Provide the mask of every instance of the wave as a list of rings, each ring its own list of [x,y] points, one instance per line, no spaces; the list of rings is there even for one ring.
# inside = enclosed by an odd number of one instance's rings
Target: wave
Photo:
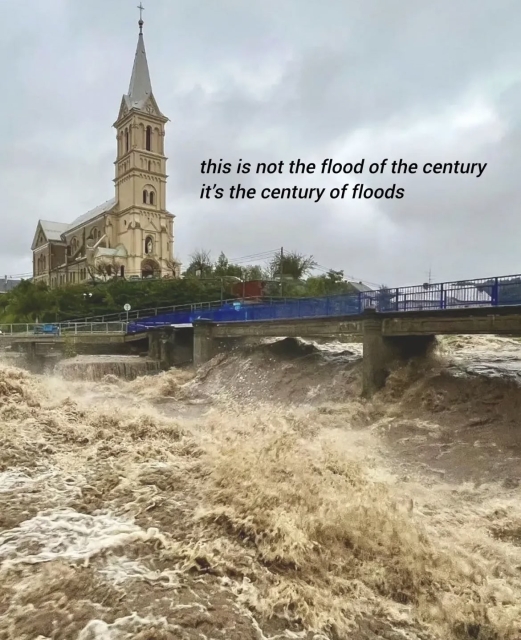
[[[445,351],[427,363],[416,362],[393,372],[385,389],[370,402],[360,399],[360,348],[354,344],[325,345],[296,340],[272,342],[218,356],[199,371],[175,370],[127,382],[111,378],[97,382],[72,382],[35,376],[12,367],[0,366],[0,638],[104,639],[201,637],[258,638],[454,639],[489,638],[512,640],[521,636],[521,508],[517,499],[520,444],[516,433],[521,395],[515,380],[454,374],[446,358],[471,347],[444,344]]]

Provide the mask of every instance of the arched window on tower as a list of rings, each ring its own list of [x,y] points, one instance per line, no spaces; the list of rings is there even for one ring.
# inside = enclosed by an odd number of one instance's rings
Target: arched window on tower
[[[146,204],[148,203],[148,192],[149,191],[145,190],[143,192],[143,203]]]
[[[150,205],[154,205],[155,203],[155,195],[153,191],[150,192],[149,201]]]
[[[125,150],[128,151],[129,151],[130,144],[129,143],[129,132],[128,127],[125,131]]]
[[[152,128],[151,126],[147,126],[146,131],[146,150],[151,150],[152,148]]]

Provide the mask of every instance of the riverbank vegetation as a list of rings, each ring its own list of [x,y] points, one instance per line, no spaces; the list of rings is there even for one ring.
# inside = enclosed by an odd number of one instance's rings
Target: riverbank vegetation
[[[323,270],[316,275],[316,263],[313,258],[294,252],[276,256],[264,267],[257,265],[244,266],[231,263],[222,252],[215,262],[211,260],[209,252],[201,250],[194,253],[188,266],[181,278],[165,278],[138,280],[117,278],[64,286],[52,289],[42,282],[23,281],[16,288],[0,297],[0,323],[35,322],[59,322],[80,318],[98,316],[122,312],[125,304],[130,304],[133,310],[181,305],[240,297],[236,282],[258,280],[266,282],[264,290],[266,296],[299,297],[320,296],[354,292],[351,284],[345,281],[342,271]]]

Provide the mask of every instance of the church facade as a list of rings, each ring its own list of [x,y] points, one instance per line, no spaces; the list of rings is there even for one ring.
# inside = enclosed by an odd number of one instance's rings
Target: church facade
[[[174,258],[174,215],[166,210],[166,185],[165,126],[168,120],[160,110],[153,94],[143,38],[143,21],[140,19],[138,43],[128,93],[123,96],[117,120],[113,125],[117,132],[117,151],[115,165],[115,196],[69,223],[39,220],[32,245],[33,259],[33,282],[43,281],[52,287],[116,277],[132,278],[178,276],[179,268]]]

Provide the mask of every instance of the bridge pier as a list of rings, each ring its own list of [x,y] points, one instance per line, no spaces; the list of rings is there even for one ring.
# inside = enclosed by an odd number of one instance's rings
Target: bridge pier
[[[173,366],[183,365],[192,361],[193,357],[193,349],[192,328],[179,328],[168,326],[163,326],[149,330],[148,335],[148,354],[149,358],[160,362],[161,368],[166,370]]]
[[[217,346],[213,334],[213,330],[214,326],[212,321],[206,320],[198,320],[193,322],[194,337],[193,346],[193,363],[196,368],[207,362],[216,354]]]
[[[431,334],[423,335],[383,336],[383,319],[377,317],[376,313],[366,312],[367,317],[363,324],[363,356],[362,393],[364,397],[370,398],[379,390],[383,388],[393,365],[399,362],[402,363],[414,357],[425,357],[435,342],[435,335]]]
[[[376,317],[367,319],[363,322],[363,351],[362,374],[362,395],[369,398],[377,391],[384,387],[394,356],[392,346],[388,344],[382,334],[382,321]]]

